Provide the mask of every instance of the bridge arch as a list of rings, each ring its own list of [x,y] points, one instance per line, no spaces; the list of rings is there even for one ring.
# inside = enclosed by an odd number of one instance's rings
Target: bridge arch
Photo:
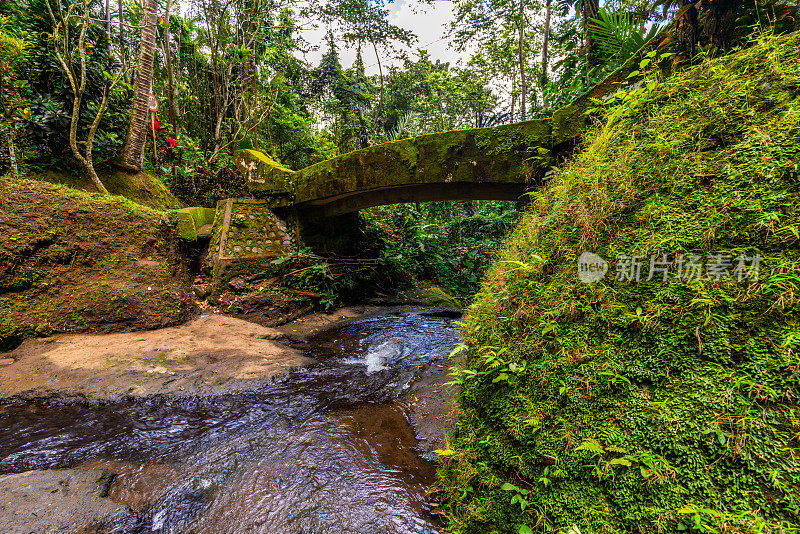
[[[262,154],[251,150],[238,151],[235,162],[245,174],[251,193],[276,208],[295,205],[300,211],[324,217],[331,217],[378,205],[406,202],[421,202],[441,200],[516,200],[529,189],[540,185],[545,172],[553,163],[553,139],[550,120],[542,119],[504,126],[430,134],[383,144],[351,152],[295,172],[280,166]]]

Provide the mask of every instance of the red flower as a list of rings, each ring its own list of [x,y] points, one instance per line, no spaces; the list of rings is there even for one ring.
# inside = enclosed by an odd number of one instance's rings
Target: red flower
[[[155,130],[159,130],[161,128],[161,124],[158,120],[154,119],[152,119],[151,122],[151,128]]]
[[[174,139],[170,138],[169,137],[166,141],[166,142],[169,147],[169,148],[173,148],[180,147],[180,145],[178,141]]]

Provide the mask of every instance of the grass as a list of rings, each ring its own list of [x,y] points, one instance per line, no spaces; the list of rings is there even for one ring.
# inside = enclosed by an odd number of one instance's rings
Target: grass
[[[651,83],[606,105],[575,158],[554,172],[488,272],[475,304],[469,309],[464,342],[465,367],[457,376],[461,414],[440,472],[452,532],[567,532],[575,526],[581,533],[662,532],[797,532],[800,521],[800,379],[798,307],[800,280],[800,35],[763,38],[750,47],[667,78],[652,73]],[[665,281],[615,282],[615,258],[622,254],[674,258],[680,253],[761,257],[759,280],[681,280],[673,274]],[[610,260],[610,273],[602,281],[584,285],[577,276],[577,258],[586,250]]]

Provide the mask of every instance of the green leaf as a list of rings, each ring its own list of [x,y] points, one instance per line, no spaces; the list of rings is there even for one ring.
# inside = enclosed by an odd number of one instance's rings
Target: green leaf
[[[501,490],[508,491],[516,491],[520,488],[510,483],[506,482],[501,486]]]
[[[595,455],[599,454],[603,454],[605,451],[603,447],[594,439],[586,439],[586,440],[578,446],[575,450],[583,450],[594,453]]]

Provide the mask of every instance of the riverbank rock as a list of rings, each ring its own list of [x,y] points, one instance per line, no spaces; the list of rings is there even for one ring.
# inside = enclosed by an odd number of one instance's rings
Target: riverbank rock
[[[92,194],[62,186],[37,181],[0,178],[0,310],[0,351],[12,348],[25,338],[63,332],[100,332],[145,329],[167,326],[185,321],[192,314],[191,279],[187,271],[188,260],[175,231],[175,223],[166,212],[155,211],[121,197]]]
[[[660,533],[665,532],[794,532],[800,521],[800,405],[800,94],[800,34],[780,37],[763,37],[750,47],[665,78],[656,71],[638,92],[615,98],[584,138],[585,150],[553,173],[551,183],[532,199],[532,205],[487,274],[475,304],[469,310],[462,348],[467,368],[461,374],[460,415],[441,474],[453,533],[508,532]]]
[[[53,532],[66,533],[89,532],[88,527],[100,523],[116,514],[125,514],[129,511],[125,506],[107,499],[109,487],[113,481],[113,475],[105,469],[78,470],[73,468],[58,470],[32,471],[0,476],[0,525],[5,534],[48,534]]]
[[[59,335],[44,339],[30,339],[10,354],[15,363],[4,366],[0,378],[0,398],[23,393],[28,397],[44,397],[56,394],[69,397],[79,396],[93,400],[106,400],[129,396],[141,396],[162,393],[185,395],[219,393],[248,387],[264,379],[313,361],[298,352],[275,341],[285,337],[284,333],[249,322],[220,315],[210,314],[201,316],[183,325],[149,331],[95,335],[83,334]]]

